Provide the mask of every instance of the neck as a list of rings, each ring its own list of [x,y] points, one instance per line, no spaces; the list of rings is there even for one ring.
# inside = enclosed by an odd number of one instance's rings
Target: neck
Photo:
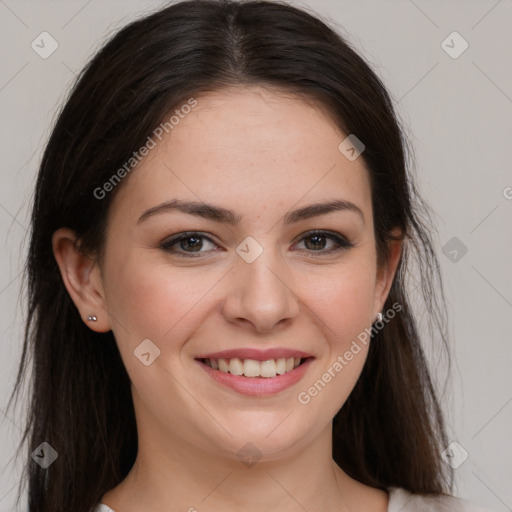
[[[138,451],[136,460],[129,474],[119,485],[105,494],[102,501],[116,512],[136,512],[141,510],[193,512],[207,510],[258,512],[278,509],[282,512],[291,512],[321,510],[328,512],[371,510],[375,512],[387,512],[388,494],[384,491],[369,487],[349,477],[332,459],[332,423],[327,424],[309,443],[296,443],[285,451],[260,454],[261,458],[244,458],[234,455],[237,451],[222,450],[218,447],[188,441],[185,437],[176,436],[172,428],[166,427],[150,415],[137,415]],[[246,439],[234,445],[245,445]]]

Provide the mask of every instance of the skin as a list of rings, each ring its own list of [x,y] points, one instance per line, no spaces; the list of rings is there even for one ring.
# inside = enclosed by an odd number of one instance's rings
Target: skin
[[[80,253],[74,249],[75,233],[64,227],[53,234],[53,249],[66,287],[88,327],[99,332],[112,330],[131,381],[139,438],[138,458],[126,479],[104,495],[102,501],[117,512],[154,511],[256,511],[276,509],[286,512],[309,510],[387,511],[388,493],[359,483],[344,473],[332,460],[332,418],[347,399],[363,369],[368,344],[306,406],[298,402],[297,394],[308,389],[376,318],[387,297],[400,256],[401,242],[391,244],[389,261],[381,268],[377,267],[369,177],[362,157],[350,162],[337,148],[346,136],[321,109],[294,96],[261,87],[239,87],[198,96],[198,105],[154,148],[137,169],[125,178],[110,208],[104,260],[100,263]],[[216,383],[193,361],[197,354],[240,347],[251,348],[283,347],[300,349],[316,357],[301,381],[272,396],[249,397]],[[175,198],[211,203],[234,211],[243,218],[235,227],[176,211],[156,214],[139,223],[143,211]],[[337,211],[284,226],[281,220],[288,211],[314,203],[337,199],[349,200],[361,209],[365,220],[352,211]],[[197,253],[178,242],[173,251],[161,249],[161,242],[182,231],[200,231],[209,237]],[[313,229],[329,230],[348,239],[354,246],[325,255],[337,243],[328,237],[318,242],[306,236]],[[234,250],[250,235],[263,247],[263,253],[249,265]],[[149,339],[160,349],[160,356],[146,367],[133,353],[144,339]],[[255,445],[263,457],[252,467],[245,466],[236,454],[248,441]],[[96,314],[97,322],[86,321],[89,314]]]

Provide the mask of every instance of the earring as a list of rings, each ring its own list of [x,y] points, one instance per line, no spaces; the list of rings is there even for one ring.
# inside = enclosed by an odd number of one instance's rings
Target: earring
[[[87,318],[88,321],[91,321],[96,322],[97,321],[97,317],[94,315],[89,315]]]
[[[379,322],[382,322],[383,318],[383,316],[381,312],[379,312],[377,316],[377,320],[375,321]]]

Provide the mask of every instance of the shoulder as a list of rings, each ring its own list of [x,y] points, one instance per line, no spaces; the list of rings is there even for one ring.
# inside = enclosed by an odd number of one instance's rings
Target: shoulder
[[[115,511],[106,505],[102,503],[100,503],[90,512],[115,512]]]
[[[467,500],[447,495],[432,495],[414,494],[404,489],[391,486],[388,490],[389,495],[388,512],[494,512],[489,509],[484,508]]]
[[[389,494],[388,512],[494,512],[489,509],[484,508],[466,500],[452,496],[444,495],[426,495],[414,494],[404,489],[395,487],[391,487],[387,489]],[[113,509],[100,502],[92,512],[115,512]]]

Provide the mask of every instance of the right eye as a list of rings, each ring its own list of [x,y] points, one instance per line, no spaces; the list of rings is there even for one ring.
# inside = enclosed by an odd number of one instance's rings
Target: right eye
[[[185,233],[180,233],[172,236],[161,243],[161,248],[168,252],[175,254],[181,257],[200,257],[200,253],[211,252],[209,251],[201,251],[204,245],[204,239],[209,243],[216,245],[209,237],[199,232],[187,232]]]

